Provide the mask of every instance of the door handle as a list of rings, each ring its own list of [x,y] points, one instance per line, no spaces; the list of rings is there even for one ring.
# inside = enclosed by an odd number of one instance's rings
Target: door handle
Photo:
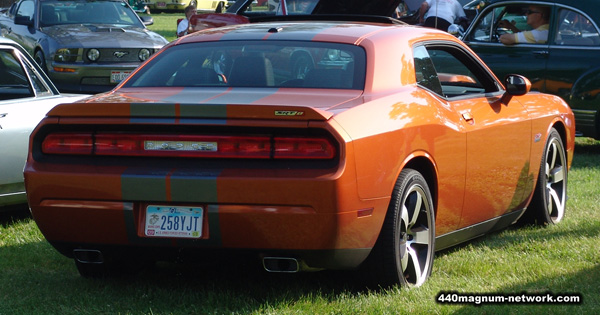
[[[1,115],[0,113],[0,118],[2,118],[6,117],[8,113],[2,113]]]
[[[468,112],[462,114],[463,119],[469,124],[472,125],[474,124],[474,119],[472,115]]]
[[[537,56],[540,56],[545,58],[548,57],[549,53],[547,50],[539,50],[537,51],[532,51],[533,54]]]

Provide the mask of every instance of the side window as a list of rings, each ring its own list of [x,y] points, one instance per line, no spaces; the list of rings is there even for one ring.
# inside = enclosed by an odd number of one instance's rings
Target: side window
[[[485,42],[489,42],[493,41],[492,35],[494,35],[494,32],[497,26],[498,20],[496,17],[501,15],[505,11],[505,7],[498,7],[488,12],[478,20],[477,25],[473,29],[469,36],[468,40],[472,41]],[[497,42],[497,38],[495,41]]]
[[[556,33],[555,43],[559,45],[586,46],[596,46],[600,45],[600,36],[598,31],[592,22],[585,16],[577,12],[564,8],[559,10],[558,29]]]
[[[417,46],[414,51],[416,77],[418,84],[423,86],[442,96],[449,98],[475,94],[490,93],[500,91],[500,88],[495,79],[467,52],[457,47],[444,45]]]
[[[36,70],[32,64],[25,60],[22,60],[26,66],[27,72],[31,80],[32,85],[36,93],[36,96],[48,96],[53,94],[50,88],[41,77],[37,70]]]
[[[24,16],[33,19],[34,9],[34,1],[23,1],[19,7],[17,11],[16,16]]]
[[[0,100],[14,99],[34,96],[29,84],[27,76],[18,59],[14,55],[12,50],[0,50]]]
[[[434,92],[435,93],[444,96],[440,82],[437,75],[436,70],[426,48],[423,46],[418,46],[414,48],[414,59],[416,79],[416,83]]]
[[[495,7],[491,10],[486,12],[477,22],[470,34],[468,35],[467,40],[477,42],[492,42],[499,43],[501,35],[508,34],[512,35],[505,35],[515,39],[513,43],[502,41],[507,44],[516,44],[521,43],[536,44],[543,44],[547,42],[548,38],[548,23],[550,16],[550,7],[519,4]]]

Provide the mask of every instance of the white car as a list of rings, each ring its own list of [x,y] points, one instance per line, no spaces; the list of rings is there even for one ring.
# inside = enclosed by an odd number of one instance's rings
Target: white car
[[[28,53],[18,44],[11,40],[0,37],[0,153],[1,157],[0,168],[0,212],[6,206],[27,203],[24,185],[23,170],[27,156],[30,134],[47,112],[57,104],[73,102],[89,96],[81,94],[61,95],[54,85]]]

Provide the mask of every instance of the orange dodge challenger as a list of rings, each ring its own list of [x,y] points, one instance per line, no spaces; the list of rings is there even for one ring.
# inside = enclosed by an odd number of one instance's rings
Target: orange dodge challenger
[[[522,217],[542,225],[559,223],[565,212],[567,176],[574,152],[574,121],[572,112],[561,98],[529,91],[531,83],[524,76],[510,75],[500,82],[468,47],[451,35],[437,30],[404,25],[387,18],[359,22],[321,21],[315,16],[286,21],[275,21],[210,29],[177,39],[149,59],[114,90],[52,109],[31,136],[30,151],[24,173],[31,212],[43,235],[58,251],[74,260],[82,277],[103,275],[119,266],[174,259],[216,259],[220,253],[254,253],[269,272],[290,272],[320,269],[358,269],[380,285],[420,286],[431,275],[434,252],[512,224]],[[292,71],[294,57],[301,54],[305,60],[302,72]]]

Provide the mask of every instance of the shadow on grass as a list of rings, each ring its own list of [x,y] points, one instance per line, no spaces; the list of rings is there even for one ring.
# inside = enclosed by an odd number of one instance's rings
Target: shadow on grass
[[[27,218],[31,218],[31,213],[30,215],[29,209],[27,205],[15,205],[9,206],[0,207],[0,226],[6,226],[15,222],[15,221],[19,221]]]
[[[575,154],[600,154],[600,141],[590,138],[576,138]]]

